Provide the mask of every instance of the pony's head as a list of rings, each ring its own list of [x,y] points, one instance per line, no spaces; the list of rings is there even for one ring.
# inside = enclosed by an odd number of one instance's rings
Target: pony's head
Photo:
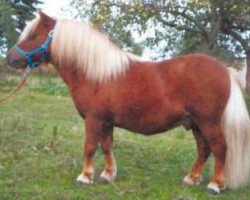
[[[39,15],[28,24],[25,28],[18,40],[16,45],[15,45],[8,51],[7,56],[7,61],[10,66],[16,69],[23,69],[28,66],[32,68],[37,66],[43,62],[47,62],[49,60],[50,48],[50,41],[52,37],[51,31],[55,27],[56,20],[39,11]]]

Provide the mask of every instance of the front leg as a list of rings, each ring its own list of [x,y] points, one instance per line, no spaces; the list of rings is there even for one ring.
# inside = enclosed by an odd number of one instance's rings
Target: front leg
[[[94,155],[96,151],[98,144],[100,140],[100,136],[102,131],[102,121],[91,116],[86,116],[85,121],[85,135],[84,154],[84,160],[82,173],[78,176],[76,181],[78,185],[86,185],[91,184],[93,183],[94,171],[93,163],[94,159]]]
[[[105,163],[105,167],[103,171],[100,176],[99,181],[103,183],[107,183],[112,182],[115,178],[117,173],[117,169],[113,153],[112,149],[113,137],[113,127],[114,126],[110,125],[109,126],[105,128],[101,136],[100,141],[102,149],[104,155]]]

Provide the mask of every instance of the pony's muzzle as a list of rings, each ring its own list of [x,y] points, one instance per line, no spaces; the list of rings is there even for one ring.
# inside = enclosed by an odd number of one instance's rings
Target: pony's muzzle
[[[17,53],[12,47],[7,53],[6,58],[6,59],[8,66],[9,66],[16,69],[22,69],[27,67],[27,63],[25,59],[26,58],[24,58]]]

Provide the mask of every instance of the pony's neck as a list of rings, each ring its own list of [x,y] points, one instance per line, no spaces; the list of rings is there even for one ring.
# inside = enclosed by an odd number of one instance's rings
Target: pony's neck
[[[81,84],[86,81],[85,76],[83,73],[78,74],[80,73],[74,68],[65,67],[61,66],[58,66],[56,63],[52,62],[52,63],[55,67],[56,70],[60,76],[69,88],[69,89],[72,88],[74,83],[77,82],[79,84]]]

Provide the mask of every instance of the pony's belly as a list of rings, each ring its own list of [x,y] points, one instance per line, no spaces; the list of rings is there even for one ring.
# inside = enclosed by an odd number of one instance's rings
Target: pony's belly
[[[120,128],[123,128],[129,131],[145,135],[151,135],[156,134],[167,131],[167,130],[172,129],[165,126],[160,126],[162,127],[157,126],[157,127],[151,125],[149,126],[137,126],[125,125],[117,124],[119,125],[114,125]]]
[[[173,115],[159,112],[158,111],[158,115],[148,115],[151,117],[144,117],[138,118],[134,117],[130,118],[122,118],[121,117],[119,121],[114,121],[114,126],[115,126],[126,129],[133,132],[140,133],[146,135],[148,135],[160,133],[182,125],[186,130],[190,129],[192,125],[192,121],[189,115],[181,114],[181,113]]]
[[[119,123],[114,123],[115,126],[134,132],[146,135],[150,135],[159,133],[164,132],[179,125],[179,123],[169,123],[166,121],[160,121],[162,120],[157,121],[153,121],[135,120],[129,121],[131,120],[127,121],[123,121]]]

